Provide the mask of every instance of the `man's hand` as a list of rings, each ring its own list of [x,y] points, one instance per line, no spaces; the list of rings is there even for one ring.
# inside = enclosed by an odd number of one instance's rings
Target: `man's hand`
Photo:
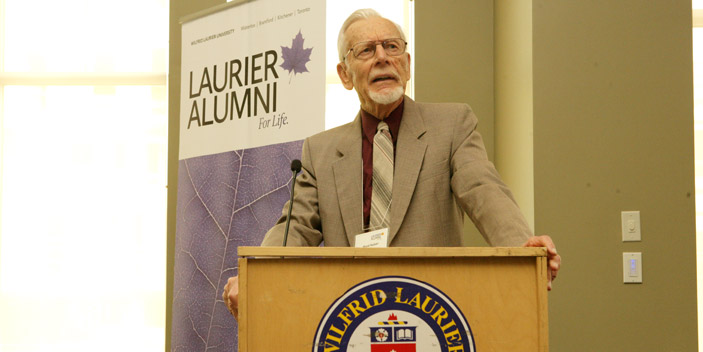
[[[548,254],[548,273],[549,277],[548,290],[552,290],[552,283],[556,278],[559,270],[561,266],[561,258],[558,254],[555,246],[552,240],[549,236],[536,236],[530,238],[522,247],[546,247]]]
[[[238,295],[239,291],[238,280],[238,275],[233,277],[229,278],[227,284],[225,285],[222,297],[228,309],[235,319],[238,320]]]

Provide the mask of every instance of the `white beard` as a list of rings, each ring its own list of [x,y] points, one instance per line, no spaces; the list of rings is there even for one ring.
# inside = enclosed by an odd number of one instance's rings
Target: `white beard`
[[[404,93],[404,89],[401,87],[396,87],[389,91],[381,92],[377,92],[369,91],[369,96],[372,100],[378,104],[387,105],[393,103],[397,101],[402,97]]]

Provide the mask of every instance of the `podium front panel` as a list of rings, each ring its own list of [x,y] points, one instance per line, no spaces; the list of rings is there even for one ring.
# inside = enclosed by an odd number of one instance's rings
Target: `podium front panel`
[[[546,282],[546,256],[365,257],[322,257],[268,258],[240,258],[240,351],[317,351],[313,346],[315,340],[325,316],[333,310],[333,304],[348,291],[362,283],[385,277],[401,277],[416,280],[440,291],[456,306],[468,323],[470,335],[476,351],[544,351],[548,349]],[[435,334],[423,343],[437,351],[468,351],[447,344],[454,336],[450,336],[447,318],[443,322],[441,312],[430,312],[442,307],[418,293],[416,297],[404,296],[402,289],[389,289],[385,296],[386,301],[419,306],[423,303],[428,319],[437,321],[445,327],[446,337]],[[342,334],[340,330],[346,323],[335,327],[339,334],[332,334],[324,351],[364,351],[381,350],[381,344],[374,344],[373,333],[384,334],[393,330],[389,328],[373,328],[358,332],[346,329]],[[338,315],[345,321],[364,319],[363,310],[373,305],[372,294],[359,299],[355,307]],[[400,310],[382,319],[374,319],[373,324],[412,324],[402,320],[406,313]],[[341,336],[353,333],[366,335],[350,345],[340,347],[337,343]],[[413,337],[414,327],[399,330],[408,333],[420,347],[420,329]],[[407,343],[398,346],[411,346]]]

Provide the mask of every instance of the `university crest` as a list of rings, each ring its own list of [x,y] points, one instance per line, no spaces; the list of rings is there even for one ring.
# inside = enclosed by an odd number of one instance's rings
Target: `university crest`
[[[409,326],[407,321],[399,321],[397,316],[392,312],[387,321],[383,321],[378,323],[381,327],[370,327],[371,348],[370,352],[416,352],[416,326]]]
[[[319,323],[313,343],[313,352],[464,352],[475,351],[475,345],[469,324],[463,314],[450,298],[430,284],[407,277],[395,276],[386,276],[372,279],[358,284],[350,289],[333,303]]]

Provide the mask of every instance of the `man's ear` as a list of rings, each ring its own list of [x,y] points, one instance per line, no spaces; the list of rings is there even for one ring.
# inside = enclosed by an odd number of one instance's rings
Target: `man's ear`
[[[353,82],[351,78],[351,74],[347,71],[347,67],[346,64],[340,62],[337,66],[337,72],[342,82],[344,87],[348,90],[352,90],[353,88]]]

